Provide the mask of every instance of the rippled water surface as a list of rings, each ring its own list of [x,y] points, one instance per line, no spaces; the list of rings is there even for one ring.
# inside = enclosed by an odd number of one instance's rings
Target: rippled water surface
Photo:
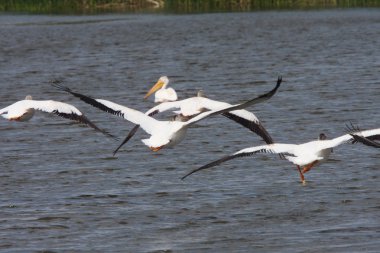
[[[380,247],[380,193],[379,150],[360,145],[345,145],[335,148],[330,160],[306,174],[307,186],[300,185],[296,167],[274,155],[259,154],[253,157],[232,160],[213,169],[200,172],[183,181],[178,179],[191,169],[246,147],[262,144],[257,136],[223,117],[216,117],[202,122],[188,131],[187,139],[174,148],[153,153],[139,141],[147,135],[141,130],[114,158],[111,153],[120,143],[88,128],[55,116],[38,113],[31,121],[22,123],[1,120],[0,199],[0,252],[293,252],[378,252]],[[277,94],[269,102],[250,108],[261,120],[276,141],[287,143],[302,143],[316,138],[322,131],[332,138],[345,133],[345,124],[352,120],[363,128],[379,128],[380,68],[380,11],[375,10],[345,10],[186,15],[29,16],[0,15],[0,107],[4,107],[31,94],[36,99],[53,99],[74,104],[99,126],[122,138],[133,125],[122,119],[102,112],[50,86],[51,80],[61,80],[63,84],[92,97],[108,99],[140,110],[146,110],[154,105],[152,100],[144,101],[142,97],[161,75],[168,75],[180,98],[192,96],[202,88],[208,97],[234,103],[248,99],[272,88],[278,76],[282,75],[285,81]]]

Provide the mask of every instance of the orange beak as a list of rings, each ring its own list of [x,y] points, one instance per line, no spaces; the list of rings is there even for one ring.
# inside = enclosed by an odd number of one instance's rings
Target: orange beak
[[[151,95],[155,92],[163,87],[164,83],[163,81],[159,80],[148,92],[145,96],[144,99],[148,98]]]

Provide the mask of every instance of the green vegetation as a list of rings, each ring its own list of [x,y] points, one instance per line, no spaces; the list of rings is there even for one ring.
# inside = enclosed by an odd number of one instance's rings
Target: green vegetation
[[[268,10],[273,9],[300,9],[317,8],[376,7],[380,7],[380,0],[5,0],[0,2],[0,12],[7,12],[43,13],[54,14],[89,14],[107,12],[153,12],[184,13],[243,11]]]
[[[227,11],[253,11],[260,10],[283,9],[297,9],[320,8],[325,8],[370,7],[380,7],[380,0],[314,0],[211,0],[207,1],[197,0],[168,0],[164,2],[168,10],[173,10],[176,12],[204,12]]]
[[[5,12],[17,12],[38,13],[61,14],[86,14],[106,12],[127,12],[140,11],[152,8],[154,5],[148,0],[78,0],[5,0],[0,2],[0,11]]]

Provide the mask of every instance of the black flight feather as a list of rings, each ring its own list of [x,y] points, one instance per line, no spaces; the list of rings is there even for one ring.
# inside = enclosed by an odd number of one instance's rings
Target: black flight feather
[[[113,153],[113,156],[115,156],[119,149],[133,137],[137,131],[139,129],[140,125],[135,125],[129,133],[128,135],[123,141],[117,148]],[[159,112],[160,111],[156,110],[148,114],[148,116],[153,116]]]
[[[199,168],[193,170],[181,178],[181,180],[183,180],[187,177],[194,173],[199,171],[202,170],[213,167],[227,161],[240,157],[248,157],[253,155],[257,153],[274,153],[272,150],[268,149],[261,149],[256,151],[250,152],[245,152],[227,156],[223,157],[220,159],[207,164]],[[285,153],[281,153],[284,157],[284,155],[289,156],[294,156],[293,154]]]
[[[94,129],[99,132],[103,133],[103,134],[113,138],[116,139],[116,137],[106,131],[99,128],[82,114],[83,115],[78,115],[74,113],[69,113],[71,114],[59,112],[58,110],[54,110],[53,113],[61,117],[83,123]]]
[[[58,84],[53,83],[52,86],[56,87],[58,89],[69,93],[76,97],[77,97],[86,103],[91,105],[101,110],[106,112],[120,117],[124,117],[124,115],[121,111],[117,110],[114,110],[97,101],[97,100],[90,97],[73,91],[69,88]]]

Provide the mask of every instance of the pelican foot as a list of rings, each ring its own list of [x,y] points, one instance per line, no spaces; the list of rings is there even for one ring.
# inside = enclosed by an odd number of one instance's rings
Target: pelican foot
[[[159,146],[161,147],[150,147],[150,149],[154,152],[156,152],[160,150],[160,148],[161,150],[163,146]]]

